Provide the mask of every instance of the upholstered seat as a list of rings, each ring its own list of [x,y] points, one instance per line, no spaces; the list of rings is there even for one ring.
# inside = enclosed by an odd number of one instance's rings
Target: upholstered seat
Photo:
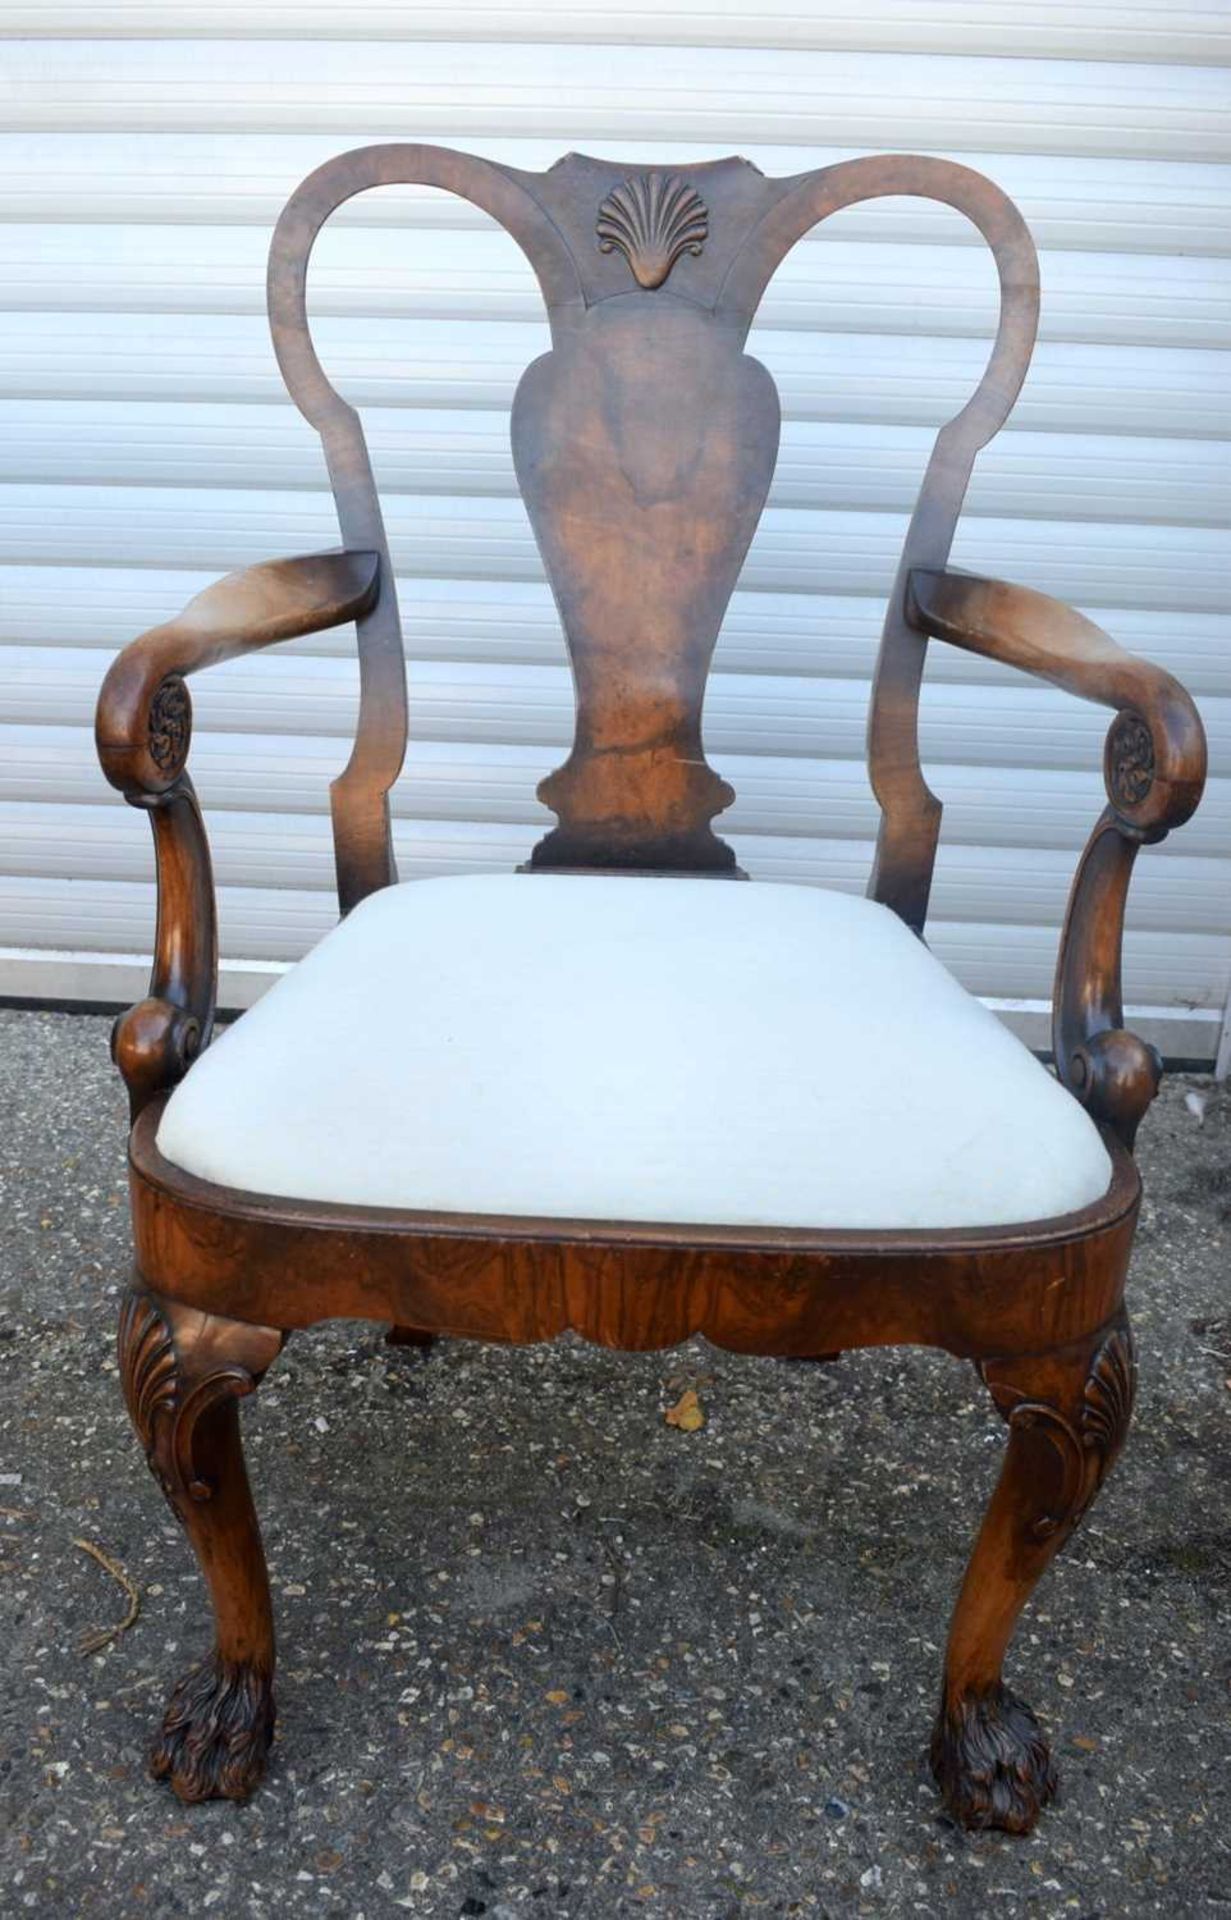
[[[157,1136],[163,1156],[187,1171],[227,1186],[304,1199],[476,1213],[745,1225],[889,1229],[1000,1225],[1067,1213],[1101,1197],[1111,1180],[1110,1160],[1091,1118],[990,1012],[966,993],[892,911],[866,900],[792,885],[633,876],[491,875],[404,883],[369,897],[201,1058],[171,1096]]]

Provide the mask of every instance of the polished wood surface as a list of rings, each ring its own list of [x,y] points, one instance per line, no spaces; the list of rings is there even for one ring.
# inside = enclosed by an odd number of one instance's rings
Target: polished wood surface
[[[889,602],[869,721],[869,771],[882,814],[872,893],[922,931],[942,811],[920,772],[916,717],[927,640],[905,617],[904,582],[913,566],[945,564],[975,455],[1007,417],[1028,366],[1038,322],[1038,271],[1033,243],[1017,209],[988,179],[956,163],[902,154],[863,159],[776,180],[741,159],[699,164],[676,173],[571,154],[540,175],[435,147],[397,144],[366,148],[325,163],[294,194],[276,228],[268,273],[274,345],[291,395],[321,434],[345,542],[378,552],[385,564],[379,596],[359,624],[361,705],[354,755],[331,791],[342,909],[396,877],[388,826],[388,793],[404,761],[408,721],[400,629],[380,508],[359,415],[328,382],[312,343],[306,299],[309,254],[323,221],[349,197],[374,186],[410,181],[456,192],[499,220],[523,249],[538,277],[552,330],[552,350],[526,371],[515,400],[513,438],[518,475],[568,640],[579,702],[572,754],[539,790],[560,824],[532,854],[531,866],[736,873],[734,859],[709,824],[734,796],[704,760],[701,713],[713,644],[765,499],[777,449],[779,410],[772,380],[742,348],[771,274],[798,240],[826,217],[861,200],[898,194],[932,197],[964,213],[993,251],[1002,309],[988,367],[968,402],[937,436]]]
[[[1136,850],[1188,818],[1205,778],[1201,725],[1184,690],[1046,596],[948,571],[949,548],[976,452],[1003,423],[1025,375],[1038,319],[1038,264],[1021,216],[991,182],[951,162],[892,154],[774,180],[740,159],[667,170],[572,155],[538,175],[432,146],[370,147],[327,162],[292,197],[273,237],[268,292],[275,347],[292,398],[322,434],[345,550],[256,569],[223,583],[118,658],[100,696],[97,739],[106,776],[151,817],[158,858],[159,912],[150,995],[117,1023],[114,1051],[134,1108],[129,1160],[138,1274],[121,1316],[120,1367],[135,1425],[203,1566],[216,1613],[217,1647],[175,1692],[153,1762],[184,1799],[244,1795],[258,1780],[273,1725],[273,1631],[264,1563],[234,1417],[290,1331],[332,1316],[370,1316],[413,1345],[439,1334],[529,1343],[572,1329],[612,1347],[662,1348],[699,1333],[736,1351],[810,1357],[856,1346],[922,1342],[977,1361],[1010,1432],[1002,1475],[977,1540],[952,1624],[931,1760],[948,1807],[966,1824],[1027,1832],[1054,1791],[1055,1772],[1038,1722],[1001,1677],[1011,1632],[1036,1581],[1091,1502],[1125,1439],[1135,1371],[1123,1294],[1139,1199],[1132,1136],[1159,1079],[1153,1053],[1122,1026],[1120,954],[1127,889]],[[322,372],[306,315],[307,266],[321,224],[355,192],[412,181],[458,193],[501,222],[533,264],[551,323],[551,349],[525,371],[512,414],[515,466],[564,625],[578,700],[572,752],[540,789],[558,822],[530,857],[534,868],[739,875],[712,823],[733,796],[704,759],[702,713],[712,649],[771,480],[778,439],[778,396],[744,341],[772,272],[799,238],[833,211],[878,194],[926,194],[964,213],[992,251],[1001,289],[1001,318],[986,371],[968,402],[938,434],[889,601],[869,720],[869,771],[883,817],[870,891],[922,933],[941,816],[919,764],[917,700],[929,639],[971,648],[1115,709],[1104,766],[1109,802],[1076,872],[1056,978],[1056,1056],[1061,1079],[1103,1130],[1114,1172],[1108,1194],[1080,1213],[999,1230],[877,1233],[442,1215],[311,1204],[219,1188],[165,1162],[156,1143],[163,1102],[211,1035],[216,973],[215,911],[205,832],[187,773],[192,718],[184,676],[220,658],[354,618],[362,689],[354,753],[331,792],[341,910],[395,880],[387,802],[407,745],[406,683],[395,584],[361,422]]]
[[[96,710],[95,741],[104,774],[131,804],[148,811],[154,837],[159,905],[149,994],[115,1023],[112,1050],[129,1092],[133,1118],[156,1092],[176,1084],[211,1037],[215,1010],[218,954],[216,905],[208,840],[187,765],[192,733],[192,709],[186,678],[196,671],[299,635],[325,630],[363,614],[378,592],[379,559],[369,552],[337,552],[266,563],[226,577],[196,596],[179,616],[143,634],[118,656],[104,679]]]
[[[1087,1511],[1125,1442],[1135,1394],[1136,1364],[1128,1316],[1121,1310],[1102,1327],[1042,1357],[1013,1357],[983,1364],[982,1374],[1009,1428],[1009,1440],[1000,1476],[975,1544],[955,1608],[946,1651],[941,1706],[931,1744],[932,1767],[951,1811],[967,1824],[1027,1834],[1058,1786],[1054,1762],[1032,1711],[1003,1683],[1002,1670],[1011,1635],[1031,1590]]]
[[[159,1100],[142,1112],[130,1141],[130,1165],[138,1268],[156,1290],[240,1320],[261,1319],[291,1330],[330,1316],[369,1318],[458,1336],[530,1343],[573,1330],[602,1345],[634,1351],[669,1347],[699,1333],[734,1351],[799,1355],[906,1341],[939,1346],[964,1357],[1046,1350],[1105,1320],[1118,1304],[1141,1188],[1126,1150],[1113,1145],[1114,1178],[1106,1196],[1081,1212],[1014,1228],[896,1232],[731,1228],[440,1214],[297,1202],[218,1188],[166,1162],[157,1147]]]
[[[1027,372],[1037,332],[1039,307],[1038,261],[1032,239],[1017,208],[988,178],[944,160],[907,155],[886,155],[843,163],[792,179],[733,266],[721,310],[753,311],[777,265],[796,241],[828,215],[863,200],[890,195],[924,196],[950,206],[970,220],[992,252],[1000,290],[1000,316],[988,366],[966,405],[938,432],[906,535],[898,570],[888,601],[869,714],[867,766],[881,815],[870,893],[921,933],[926,919],[942,809],[920,770],[918,709],[927,638],[906,618],[905,583],[913,568],[945,566],[976,455],[1008,417]]]
[[[1169,673],[1121,648],[1092,621],[1042,593],[955,572],[913,570],[908,577],[907,616],[921,631],[1034,675],[1075,695],[1118,710],[1106,739],[1103,770],[1109,806],[1093,829],[1075,876],[1060,945],[1054,994],[1053,1045],[1058,1075],[1080,1101],[1131,1148],[1142,1116],[1157,1092],[1162,1067],[1153,1049],[1123,1026],[1121,951],[1129,882],[1138,849],[1187,822],[1201,798],[1208,756],[1202,723],[1191,697]]]
[[[1122,648],[1092,621],[1043,593],[962,573],[915,569],[908,577],[907,616],[920,630],[1037,677],[1082,698],[1118,710],[1120,716],[1109,734],[1104,766],[1109,802],[1127,830],[1148,838],[1184,824],[1196,808],[1205,782],[1207,760],[1204,730],[1193,699],[1171,674]]]
[[[181,1799],[242,1798],[260,1778],[273,1732],[274,1626],[267,1571],[240,1442],[237,1401],[251,1394],[284,1343],[282,1331],[228,1321],[159,1297],[136,1284],[124,1295],[117,1354],[128,1409],[152,1470],[196,1550],[210,1590],[215,1616],[215,1647],[176,1686],[150,1759],[155,1778],[168,1778]]]

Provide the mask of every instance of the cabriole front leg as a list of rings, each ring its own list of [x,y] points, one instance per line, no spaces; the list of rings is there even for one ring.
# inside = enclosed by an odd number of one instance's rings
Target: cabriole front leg
[[[182,1678],[172,1695],[150,1759],[155,1778],[167,1778],[182,1801],[245,1797],[261,1779],[274,1727],[274,1634],[267,1568],[241,1448],[237,1401],[252,1392],[279,1351],[285,1336],[273,1329],[222,1319],[162,1298],[137,1284],[129,1288],[120,1313],[119,1362],[126,1401],[152,1470],[189,1536],[210,1591],[217,1634],[212,1652]]]
[[[1085,1341],[1036,1357],[986,1363],[982,1373],[1010,1430],[1002,1472],[977,1539],[956,1606],[948,1642],[941,1705],[930,1752],[934,1772],[949,1810],[967,1826],[1027,1834],[1056,1790],[1056,1774],[1047,1742],[1031,1709],[1002,1684],[1002,1663],[1018,1618],[1037,1581],[1091,1504],[1121,1449],[1129,1423],[1135,1384],[1135,1362],[1128,1318],[1122,1315]]]

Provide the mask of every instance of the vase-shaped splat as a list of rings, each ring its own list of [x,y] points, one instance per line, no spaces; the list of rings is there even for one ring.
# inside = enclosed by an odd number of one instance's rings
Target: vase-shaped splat
[[[701,714],[706,678],[719,629],[765,501],[777,451],[780,406],[770,375],[702,310],[659,294],[632,294],[594,306],[558,334],[554,350],[529,368],[518,390],[513,417],[513,452],[522,492],[560,611],[572,662],[578,706],[571,757],[539,787],[560,824],[534,851],[531,866],[670,867],[678,871],[734,871],[734,857],[709,824],[734,796],[703,756]]]

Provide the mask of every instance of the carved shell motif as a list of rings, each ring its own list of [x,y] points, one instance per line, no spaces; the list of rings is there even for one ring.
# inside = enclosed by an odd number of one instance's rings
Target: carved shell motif
[[[601,205],[596,228],[600,252],[609,253],[617,249],[625,256],[638,285],[647,290],[659,288],[666,280],[678,258],[686,252],[699,257],[708,234],[708,211],[695,189],[678,177],[652,172],[630,178],[612,191]]]
[[[282,1336],[273,1329],[220,1322],[249,1341],[255,1372],[241,1360],[219,1356],[207,1372],[196,1378],[186,1376],[174,1328],[159,1302],[137,1285],[127,1291],[122,1307],[118,1337],[118,1364],[126,1402],[149,1463],[174,1511],[182,1519],[185,1502],[205,1502],[213,1496],[215,1486],[195,1461],[194,1445],[198,1424],[224,1400],[251,1395],[258,1379],[279,1349]]]

